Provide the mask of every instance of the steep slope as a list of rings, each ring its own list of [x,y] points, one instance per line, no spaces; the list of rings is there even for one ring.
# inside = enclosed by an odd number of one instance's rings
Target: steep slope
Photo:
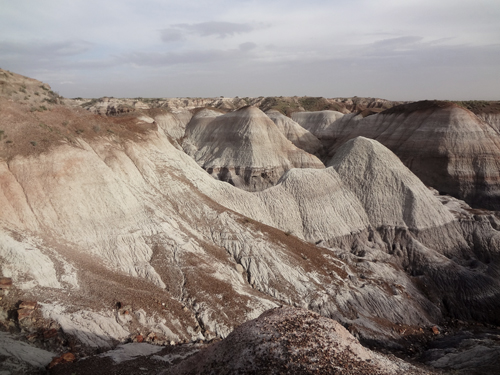
[[[51,89],[49,85],[40,81],[11,72],[0,68],[0,98],[8,98],[12,101],[20,102],[26,105],[30,105],[33,111],[37,110],[49,104],[59,104],[63,98]]]
[[[339,172],[331,168],[320,170],[294,169],[285,174],[278,185],[252,196],[227,188],[217,191],[198,185],[207,195],[236,211],[282,229],[308,241],[326,246],[347,249],[361,258],[386,261],[396,264],[411,275],[419,277],[419,285],[425,285],[427,295],[432,295],[433,303],[448,314],[462,314],[492,321],[497,319],[493,313],[499,306],[499,286],[495,276],[498,271],[497,261],[490,260],[498,257],[497,245],[500,238],[498,232],[491,227],[498,228],[498,220],[490,216],[491,225],[485,218],[478,218],[482,224],[477,223],[473,213],[461,213],[459,222],[454,214],[456,208],[444,208],[433,194],[388,150],[376,142],[361,138],[346,144],[334,163]],[[406,309],[395,305],[389,300],[383,308],[379,299],[376,315],[393,321],[404,315],[406,319],[419,319],[415,316],[410,318]],[[311,302],[326,315],[337,316],[336,309],[342,304],[336,297],[336,307],[329,301]],[[388,269],[369,263],[368,271],[379,278],[397,279],[385,273]],[[423,316],[436,314],[437,310],[421,301]],[[255,278],[260,290],[268,290],[259,278]],[[455,285],[459,279],[464,289],[456,290]],[[365,311],[362,303],[357,305],[356,311]],[[257,272],[254,267],[248,271],[251,276]],[[447,298],[446,307],[442,303],[443,298]],[[479,234],[471,237],[471,230]],[[242,263],[246,268],[252,263]],[[469,310],[473,304],[476,308]],[[283,207],[287,208],[284,215]]]
[[[159,128],[161,128],[171,141],[173,145],[180,149],[182,149],[180,145],[185,134],[185,129],[192,117],[192,112],[184,110],[174,113],[167,112],[165,113],[161,113],[155,116],[154,115],[154,120],[157,124]]]
[[[182,141],[182,146],[185,152],[189,155],[194,155],[197,151],[197,145],[191,141],[190,137],[199,137],[199,133],[204,131],[207,126],[217,117],[221,116],[225,113],[212,108],[202,108],[195,113],[190,120],[187,125],[183,134],[187,137]]]
[[[262,190],[274,185],[285,172],[292,168],[324,168],[323,164],[315,157],[299,149],[286,139],[273,122],[261,111],[254,107],[247,107],[215,118],[209,123],[197,121],[190,123],[186,129],[186,139],[183,145],[185,151],[197,161],[208,173],[222,181],[226,181],[245,190],[254,191]]]
[[[283,134],[289,140],[297,147],[311,154],[316,154],[322,147],[321,142],[313,135],[288,117],[275,110],[270,110],[265,112]]]
[[[348,115],[336,122],[331,128],[330,156],[334,154],[339,147],[351,138],[362,136],[377,140],[390,149],[427,185],[434,187],[443,193],[450,194],[462,199],[475,206],[497,209],[500,205],[500,138],[498,132],[471,112],[449,102],[433,102],[425,101],[395,107],[381,113],[370,116]]]
[[[333,166],[349,189],[354,192],[361,202],[373,226],[378,227],[383,226],[406,227],[413,229],[424,229],[442,226],[453,221],[454,217],[443,207],[437,204],[437,200],[430,191],[421,182],[393,153],[376,141],[362,137],[357,137],[347,142],[337,150],[336,154],[330,161],[328,166]]]

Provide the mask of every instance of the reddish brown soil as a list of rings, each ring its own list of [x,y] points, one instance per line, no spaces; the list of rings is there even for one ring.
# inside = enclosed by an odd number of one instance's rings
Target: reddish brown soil
[[[77,144],[77,137],[86,140],[101,137],[112,137],[118,143],[128,139],[138,141],[146,132],[157,129],[156,124],[140,123],[134,114],[115,117],[105,117],[93,114],[81,108],[61,105],[46,104],[36,107],[28,104],[12,101],[6,98],[0,98],[0,116],[2,120],[0,126],[0,158],[7,160],[17,155],[36,155],[47,151],[53,146],[64,143]]]

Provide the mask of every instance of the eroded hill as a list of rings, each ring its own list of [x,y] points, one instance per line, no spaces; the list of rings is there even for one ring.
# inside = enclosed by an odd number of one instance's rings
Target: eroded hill
[[[307,165],[285,171],[263,191],[249,192],[214,178],[182,149],[195,132],[196,142],[207,142],[211,132],[195,128],[215,125],[220,132],[210,145],[194,144],[208,159],[219,152],[225,156],[238,141],[248,145],[231,153],[226,160],[247,159],[254,163],[251,151],[294,154],[311,161],[318,159],[294,145],[266,115],[255,107],[225,114],[207,108],[195,113],[157,108],[104,116],[62,104],[48,102],[44,111],[31,111],[32,104],[8,95],[0,100],[1,127],[6,129],[0,152],[0,190],[1,324],[16,340],[45,351],[44,358],[70,351],[79,359],[113,347],[128,340],[171,345],[225,338],[239,325],[279,305],[298,306],[339,321],[361,340],[402,350],[432,334],[431,328],[459,319],[464,325],[476,322],[498,325],[500,302],[499,267],[500,223],[494,211],[478,210],[450,196],[438,196],[380,142],[363,137],[346,137],[327,168],[311,168]],[[46,363],[31,364],[12,355],[5,366],[33,369]],[[36,301],[33,308],[20,308],[19,301]],[[245,133],[229,127],[248,124]],[[232,135],[219,145],[224,132]],[[252,125],[253,118],[261,118],[262,123]],[[381,113],[366,118],[394,115]]]

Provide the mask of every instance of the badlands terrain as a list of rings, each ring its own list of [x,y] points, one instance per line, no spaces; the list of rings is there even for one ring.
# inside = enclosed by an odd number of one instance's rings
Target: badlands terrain
[[[453,102],[442,101],[396,102],[372,98],[259,97],[251,98],[65,99],[44,83],[0,68],[0,373],[105,374],[117,373],[212,374],[321,374],[496,374],[500,364],[500,102]]]

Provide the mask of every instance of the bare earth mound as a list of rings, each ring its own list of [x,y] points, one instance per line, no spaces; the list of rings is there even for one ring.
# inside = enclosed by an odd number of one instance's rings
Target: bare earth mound
[[[397,374],[428,374],[428,372],[416,368],[394,358],[390,360],[365,348],[343,327],[339,323],[309,311],[295,308],[286,307],[269,310],[256,319],[245,323],[236,329],[224,340],[211,346],[162,374],[180,375],[185,374],[229,374],[325,374],[368,375]]]

